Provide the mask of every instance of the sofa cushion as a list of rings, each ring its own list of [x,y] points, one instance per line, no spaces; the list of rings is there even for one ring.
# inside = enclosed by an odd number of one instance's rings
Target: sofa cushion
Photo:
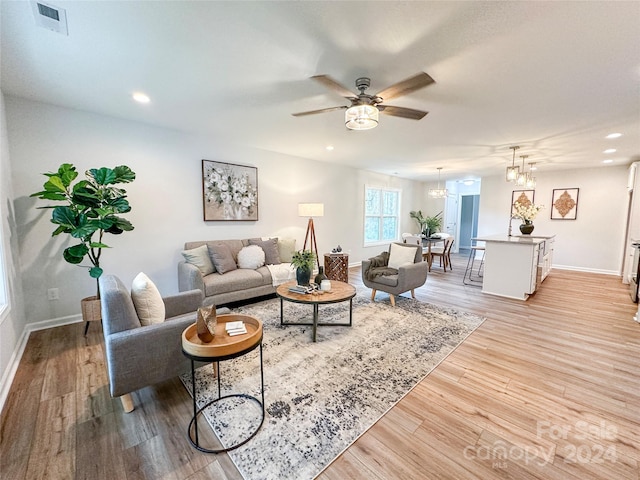
[[[162,323],[165,319],[165,306],[161,296],[156,286],[144,273],[140,272],[134,279],[132,283],[131,294],[134,306],[142,326],[158,323]]]
[[[265,240],[255,238],[253,239],[249,239],[249,245],[259,245],[264,250],[265,256],[265,264],[270,265],[279,264],[281,263],[278,246],[278,239],[276,238]]]
[[[265,255],[264,251],[260,246],[256,245],[248,245],[250,246],[243,247],[238,254],[238,267],[242,269],[252,269],[254,270],[264,265],[265,263]]]
[[[224,243],[215,243],[211,244],[208,244],[208,250],[216,270],[218,273],[223,274],[237,269],[237,264],[228,245]]]
[[[228,272],[223,275],[216,273],[204,277],[205,295],[210,296],[242,290],[250,288],[259,287],[265,285],[264,276],[258,271],[264,269],[268,271],[266,267],[262,267],[257,270],[243,269],[238,269]]]
[[[280,263],[289,263],[292,261],[292,257],[295,252],[295,246],[296,240],[293,238],[278,238],[278,247],[280,259]]]
[[[375,277],[375,282],[380,284],[385,285],[392,287],[396,287],[398,284],[399,274],[394,274],[396,275],[382,275]]]
[[[412,245],[408,245],[404,246],[393,242],[390,246],[389,256],[388,267],[398,269],[400,266],[408,264],[413,264],[416,254],[416,246]]]
[[[181,252],[186,262],[192,264],[198,268],[203,276],[214,272],[214,267],[206,245],[201,245],[199,247]]]

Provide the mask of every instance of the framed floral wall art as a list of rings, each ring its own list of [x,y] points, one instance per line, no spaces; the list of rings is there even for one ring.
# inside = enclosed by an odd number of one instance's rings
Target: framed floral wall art
[[[258,203],[257,168],[253,167],[212,161],[202,159],[203,188],[203,208],[205,221],[258,221]]]
[[[534,203],[535,194],[535,190],[512,190],[511,212],[511,216],[513,219],[515,211],[514,208],[514,204],[517,202],[525,207],[528,207]]]
[[[551,215],[551,219],[556,220],[575,220],[577,217],[577,212],[579,188],[568,188],[566,189],[553,189]]]

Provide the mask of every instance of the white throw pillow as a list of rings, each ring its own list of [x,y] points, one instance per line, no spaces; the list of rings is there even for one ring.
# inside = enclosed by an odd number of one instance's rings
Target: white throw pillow
[[[134,306],[142,326],[164,322],[166,313],[164,303],[160,294],[156,286],[144,273],[140,272],[134,279],[132,283],[131,294]]]
[[[265,253],[263,249],[258,245],[249,245],[241,249],[237,255],[239,268],[244,269],[252,269],[254,270],[264,265],[265,263]]]
[[[199,247],[189,250],[182,251],[182,254],[186,262],[192,264],[198,268],[203,276],[214,272],[214,267],[210,257],[208,249],[206,244],[204,244]]]
[[[414,246],[408,247],[392,243],[390,247],[390,252],[389,256],[388,267],[397,269],[401,266],[408,264],[413,264],[416,254],[416,250]]]

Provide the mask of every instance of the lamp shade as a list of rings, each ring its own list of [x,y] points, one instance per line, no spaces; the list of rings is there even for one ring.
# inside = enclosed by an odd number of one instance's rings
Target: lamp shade
[[[345,113],[345,124],[348,129],[357,130],[366,130],[374,128],[378,125],[379,111],[375,106],[369,105],[356,105],[347,109]]]
[[[299,203],[298,206],[298,215],[302,217],[322,217],[324,214],[324,203]]]

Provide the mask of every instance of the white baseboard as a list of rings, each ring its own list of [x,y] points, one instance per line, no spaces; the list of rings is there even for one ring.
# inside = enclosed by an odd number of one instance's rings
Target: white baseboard
[[[622,277],[621,271],[617,271],[589,268],[572,266],[552,264],[552,269],[566,270],[591,273],[616,276]]]
[[[14,350],[8,365],[0,382],[0,412],[3,409],[11,386],[28,341],[31,332],[81,322],[83,321],[81,314],[63,317],[26,324]]]

